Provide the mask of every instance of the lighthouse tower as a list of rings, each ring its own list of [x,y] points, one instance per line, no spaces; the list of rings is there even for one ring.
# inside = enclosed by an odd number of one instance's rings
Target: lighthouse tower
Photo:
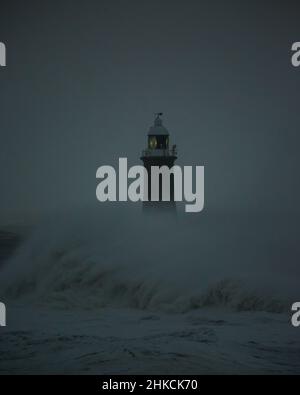
[[[164,126],[161,117],[164,113],[157,113],[155,116],[154,125],[150,127],[148,134],[147,149],[142,152],[141,160],[143,161],[144,166],[147,170],[148,174],[148,201],[143,201],[143,207],[145,210],[152,209],[161,209],[171,211],[176,211],[176,204],[174,200],[174,175],[170,174],[170,201],[162,201],[162,184],[163,180],[161,174],[159,181],[159,201],[151,202],[151,167],[156,166],[160,167],[165,166],[172,168],[176,159],[177,159],[176,145],[174,145],[170,148],[169,132]]]

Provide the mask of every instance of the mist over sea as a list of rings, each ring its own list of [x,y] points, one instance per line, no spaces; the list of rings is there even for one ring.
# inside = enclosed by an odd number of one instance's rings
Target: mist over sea
[[[205,211],[199,215],[189,215],[179,211],[177,216],[161,215],[144,215],[139,207],[116,207],[104,205],[97,209],[52,215],[42,220],[8,260],[2,265],[0,275],[0,300],[5,302],[10,315],[7,328],[8,337],[0,342],[1,355],[0,371],[38,371],[49,373],[58,371],[52,365],[55,349],[59,348],[64,358],[70,344],[75,342],[78,353],[68,359],[63,368],[68,374],[88,371],[112,373],[160,371],[169,372],[173,361],[179,374],[189,371],[196,373],[223,372],[222,352],[226,354],[226,372],[247,373],[256,372],[254,343],[263,347],[264,342],[271,342],[277,351],[283,340],[286,345],[282,353],[286,353],[284,367],[272,359],[274,350],[263,358],[262,368],[265,372],[290,373],[300,372],[300,357],[294,352],[299,346],[299,336],[289,322],[290,306],[297,298],[299,272],[298,221],[297,216]],[[115,363],[105,363],[111,340],[115,355]],[[216,352],[216,346],[219,350],[215,358],[203,364],[203,353]],[[20,359],[27,358],[31,351],[34,356],[24,365],[15,363],[13,358],[19,355]],[[264,328],[249,337],[249,330],[255,321]],[[233,363],[236,347],[244,364],[237,366]],[[133,350],[134,357],[124,357],[124,349]],[[186,359],[169,356],[172,352],[186,355]],[[220,340],[223,336],[232,337],[230,344]],[[149,353],[154,341],[157,355]],[[234,339],[237,334],[243,343],[238,346]],[[166,341],[169,345],[167,356],[164,351]],[[191,347],[200,351],[191,354]],[[87,357],[93,350],[95,358]],[[249,362],[249,353],[254,360]],[[83,336],[81,343],[77,336]]]
[[[31,236],[7,263],[0,274],[1,296],[9,299],[56,305],[63,308],[82,307],[124,306],[145,309],[180,312],[208,305],[215,306],[226,306],[241,310],[256,310],[277,311],[285,308],[297,295],[297,277],[299,270],[295,260],[299,253],[298,240],[291,237],[294,223],[275,216],[255,217],[248,215],[229,213],[205,213],[197,216],[181,213],[176,217],[166,215],[146,216],[137,208],[114,209],[108,207],[96,211],[73,213],[45,219],[33,232]]]

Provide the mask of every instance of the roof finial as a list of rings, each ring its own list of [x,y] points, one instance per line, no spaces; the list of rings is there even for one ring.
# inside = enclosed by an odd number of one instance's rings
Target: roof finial
[[[158,126],[162,125],[162,121],[160,117],[164,114],[161,112],[157,112],[159,113],[155,113],[156,116],[154,124],[156,125],[154,126]]]

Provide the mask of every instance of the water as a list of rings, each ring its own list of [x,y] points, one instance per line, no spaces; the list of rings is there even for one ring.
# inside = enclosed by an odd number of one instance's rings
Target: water
[[[175,364],[177,373],[198,372],[251,373],[260,368],[269,373],[300,373],[299,345],[299,334],[290,324],[290,306],[297,298],[299,272],[297,261],[299,254],[297,235],[297,219],[293,217],[257,216],[228,213],[208,213],[198,216],[178,215],[177,219],[166,216],[145,217],[136,209],[86,212],[46,219],[1,270],[0,285],[0,297],[11,309],[11,324],[6,327],[8,341],[2,339],[0,350],[11,358],[0,361],[0,371],[38,371],[51,373],[64,370],[68,373],[101,372],[111,373],[168,371]],[[61,351],[61,367],[52,364],[57,346]],[[26,367],[15,362],[17,356],[27,360]],[[74,355],[68,356],[69,345],[75,345]],[[112,352],[115,356],[112,361],[108,356]],[[240,363],[235,363],[237,351]],[[212,360],[209,353],[217,353]]]

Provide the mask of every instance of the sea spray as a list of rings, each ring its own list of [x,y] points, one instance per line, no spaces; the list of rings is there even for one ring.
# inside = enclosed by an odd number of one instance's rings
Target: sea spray
[[[95,309],[108,306],[144,309],[155,311],[159,310],[178,313],[205,307],[231,308],[238,311],[253,310],[278,312],[285,310],[293,290],[292,278],[276,275],[276,270],[268,277],[269,268],[272,264],[263,250],[256,249],[256,261],[247,251],[253,249],[249,219],[232,218],[230,222],[222,215],[205,216],[199,222],[183,220],[179,217],[175,222],[167,217],[148,218],[140,214],[139,210],[103,210],[99,216],[93,212],[82,215],[76,214],[49,219],[37,229],[29,240],[21,246],[17,253],[2,269],[0,277],[0,296],[20,302],[34,304],[45,304],[64,309],[83,308]],[[268,234],[263,230],[265,241]]]

